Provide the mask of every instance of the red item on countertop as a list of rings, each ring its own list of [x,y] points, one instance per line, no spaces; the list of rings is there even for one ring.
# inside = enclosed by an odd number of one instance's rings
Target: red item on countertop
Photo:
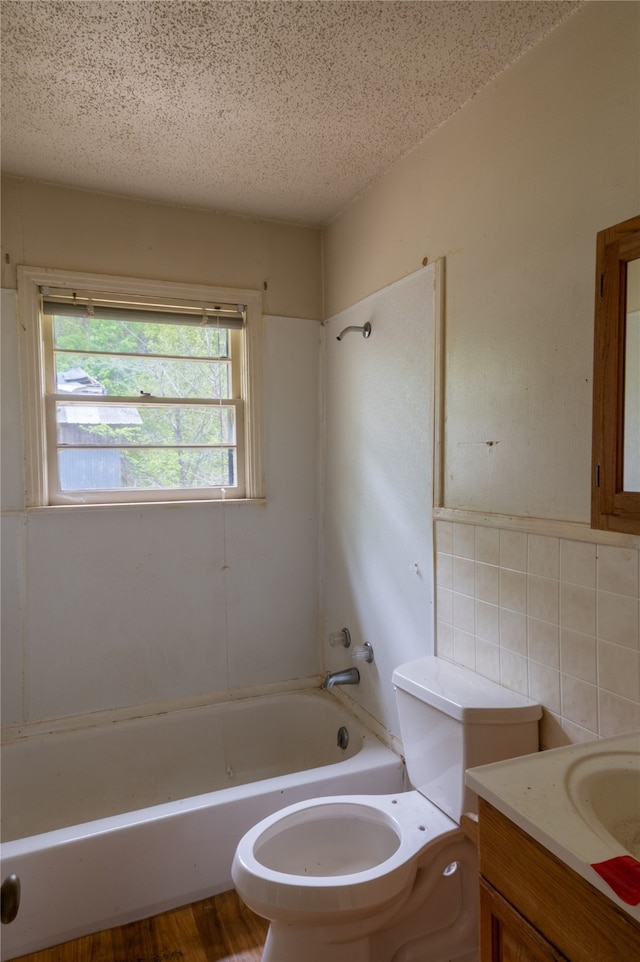
[[[623,855],[606,860],[602,862],[592,864],[592,868],[605,880],[622,901],[633,906],[640,904],[640,861],[629,855]]]

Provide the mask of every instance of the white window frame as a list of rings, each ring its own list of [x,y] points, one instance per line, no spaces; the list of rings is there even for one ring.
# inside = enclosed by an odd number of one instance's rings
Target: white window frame
[[[262,294],[255,290],[224,288],[41,268],[18,267],[18,302],[21,350],[26,507],[47,507],[154,503],[197,502],[227,500],[252,500],[264,498],[264,470],[262,392]],[[244,495],[238,499],[229,491],[226,496],[217,490],[206,495],[185,489],[156,492],[121,491],[107,494],[102,491],[97,499],[88,491],[87,498],[62,496],[49,481],[47,430],[44,333],[41,312],[41,289],[46,287],[88,291],[97,294],[117,293],[135,298],[183,303],[192,302],[243,304],[246,314],[243,341],[240,393],[244,409],[244,432],[238,443],[244,447]]]

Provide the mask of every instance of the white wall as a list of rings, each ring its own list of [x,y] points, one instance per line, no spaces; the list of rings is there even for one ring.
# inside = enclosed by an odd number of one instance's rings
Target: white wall
[[[3,487],[2,704],[4,726],[120,708],[136,710],[215,697],[239,689],[279,684],[318,674],[321,665],[317,643],[318,567],[319,323],[275,316],[265,318],[266,504],[163,506],[141,506],[136,508],[23,510],[22,462],[16,321],[13,290],[3,293],[2,334]]]
[[[352,665],[351,652],[327,646],[328,634],[347,626],[354,646],[369,641],[374,648],[374,663],[360,663],[361,685],[343,689],[363,709],[393,734],[398,735],[396,707],[391,682],[392,670],[402,662],[433,652],[433,553],[431,515],[432,499],[434,344],[436,321],[435,266],[430,266],[331,318],[326,327],[324,543],[324,648],[327,667],[336,671]],[[351,331],[339,343],[335,337],[348,325],[362,326],[368,321],[373,326],[369,339]]]
[[[502,74],[349,207],[325,232],[326,305],[329,316],[418,268],[424,259],[446,258],[446,355],[445,504],[450,508],[579,522],[589,520],[595,239],[597,231],[640,211],[640,3],[589,2]]]
[[[325,232],[326,303],[332,315],[416,269],[424,259],[446,259],[443,507],[436,512],[438,540],[437,606],[439,654],[539,699],[544,706],[543,744],[549,746],[640,727],[639,539],[594,534],[589,527],[595,242],[597,231],[640,212],[640,3],[589,2],[479,94],[349,207]]]

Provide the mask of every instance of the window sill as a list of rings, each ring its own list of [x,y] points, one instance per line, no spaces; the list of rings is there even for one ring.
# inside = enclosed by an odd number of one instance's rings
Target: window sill
[[[266,497],[258,498],[232,499],[213,499],[161,501],[151,501],[112,503],[55,504],[57,505],[30,506],[25,509],[27,514],[70,512],[105,511],[122,510],[126,511],[148,509],[171,509],[201,506],[232,507],[243,505],[249,505],[266,506]]]

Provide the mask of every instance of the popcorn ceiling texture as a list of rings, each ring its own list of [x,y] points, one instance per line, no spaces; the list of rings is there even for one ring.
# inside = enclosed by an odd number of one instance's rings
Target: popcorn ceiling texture
[[[2,0],[3,171],[13,175],[151,200],[320,226],[326,224],[359,194],[505,68],[582,4],[571,0],[535,2],[372,2],[247,2],[240,0],[221,2],[90,2],[19,2]]]

